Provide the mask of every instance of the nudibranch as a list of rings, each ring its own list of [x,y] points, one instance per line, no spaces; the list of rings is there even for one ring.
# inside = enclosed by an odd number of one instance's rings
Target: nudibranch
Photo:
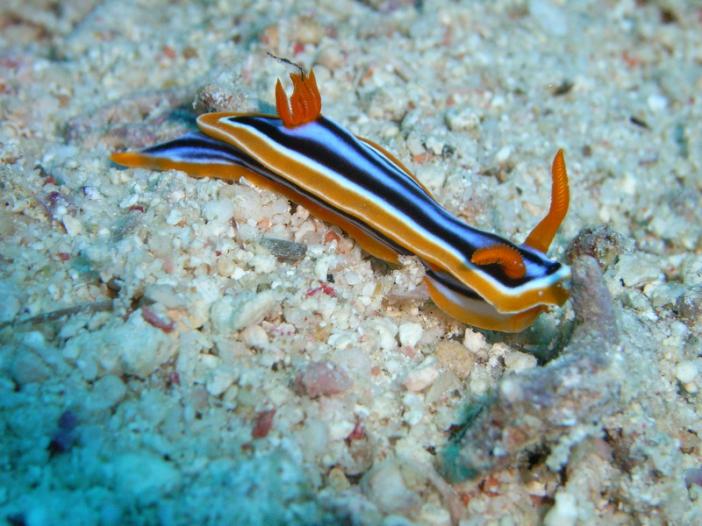
[[[211,177],[231,181],[244,177],[259,187],[272,190],[307,208],[314,215],[339,227],[352,237],[370,254],[391,263],[397,263],[400,255],[417,256],[426,268],[425,280],[431,298],[439,308],[458,320],[481,328],[509,332],[522,331],[549,305],[562,305],[569,296],[564,284],[570,275],[569,268],[546,256],[546,252],[568,209],[569,197],[568,180],[563,153],[559,150],[553,162],[551,206],[546,216],[520,245],[468,225],[446,211],[404,164],[378,144],[355,135],[321,114],[322,102],[313,71],[301,71],[290,74],[294,90],[288,98],[279,79],[275,89],[277,115],[221,112],[204,114],[197,118],[198,131],[146,149],[112,154],[111,159],[122,166],[181,170],[195,177]]]

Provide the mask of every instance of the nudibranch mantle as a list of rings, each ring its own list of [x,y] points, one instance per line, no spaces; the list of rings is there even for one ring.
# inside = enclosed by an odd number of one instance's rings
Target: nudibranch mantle
[[[370,254],[396,264],[400,255],[415,255],[426,267],[425,281],[431,297],[441,309],[459,320],[482,328],[511,332],[523,330],[549,305],[562,305],[569,295],[564,285],[570,274],[568,267],[548,258],[545,253],[568,209],[569,196],[567,175],[562,150],[554,158],[551,208],[547,215],[520,246],[495,235],[479,230],[459,220],[444,209],[402,163],[379,145],[355,135],[321,114],[321,101],[313,72],[306,76],[303,72],[291,74],[294,90],[289,104],[279,80],[276,86],[277,115],[220,112],[201,115],[196,122],[201,131],[137,152],[114,153],[111,160],[125,166],[180,170],[197,177],[214,177],[234,182],[243,176],[258,186],[273,190],[306,207],[315,215],[340,227],[351,236]]]

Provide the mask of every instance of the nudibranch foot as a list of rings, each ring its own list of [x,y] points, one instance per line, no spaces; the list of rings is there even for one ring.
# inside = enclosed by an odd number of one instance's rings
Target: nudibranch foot
[[[538,315],[548,309],[544,306],[537,306],[517,313],[507,314],[498,312],[495,308],[469,289],[464,286],[447,273],[437,272],[428,269],[424,279],[431,299],[440,309],[450,316],[462,322],[481,329],[512,333],[521,332],[532,324]]]

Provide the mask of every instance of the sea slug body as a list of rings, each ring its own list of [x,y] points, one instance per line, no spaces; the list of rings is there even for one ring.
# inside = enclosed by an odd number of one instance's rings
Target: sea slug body
[[[564,283],[570,276],[569,268],[549,258],[545,254],[568,209],[569,199],[568,181],[563,152],[559,150],[552,165],[552,197],[549,212],[522,244],[515,244],[496,235],[479,230],[461,221],[442,208],[430,193],[400,161],[378,144],[355,135],[321,114],[322,101],[313,72],[291,73],[294,93],[288,98],[279,80],[275,87],[277,115],[221,112],[201,115],[197,121],[200,131],[136,152],[113,153],[111,160],[123,166],[181,170],[195,177],[212,177],[236,182],[242,176],[259,187],[272,190],[307,208],[316,216],[338,226],[351,236],[369,253],[390,263],[397,263],[400,255],[415,255],[426,268],[425,283],[434,302],[452,317],[477,327],[508,332],[518,332],[529,326],[548,305],[561,305],[569,298]]]

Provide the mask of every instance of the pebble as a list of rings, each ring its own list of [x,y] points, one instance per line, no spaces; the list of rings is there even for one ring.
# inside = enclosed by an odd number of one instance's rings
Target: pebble
[[[432,191],[435,192],[440,192],[446,181],[447,175],[445,167],[437,164],[431,164],[427,165],[420,165],[416,171],[416,175],[422,183]]]
[[[421,508],[418,518],[420,524],[428,526],[451,526],[452,522],[450,514],[448,510],[433,503],[427,502]]]
[[[439,370],[433,365],[428,365],[413,370],[407,375],[403,383],[407,390],[413,392],[418,392],[422,391],[431,385],[439,377]]]
[[[302,16],[295,22],[292,37],[299,42],[305,44],[317,44],[324,35],[324,29],[317,20],[317,19],[312,16]]]
[[[119,404],[124,397],[127,391],[126,387],[122,380],[117,376],[113,375],[106,375],[95,382],[87,405],[87,409],[97,412],[107,410]]]
[[[695,380],[699,372],[695,361],[683,361],[678,364],[675,369],[675,374],[677,379],[683,384],[689,384]]]
[[[447,125],[451,131],[467,131],[477,129],[480,124],[480,115],[472,108],[466,106],[450,108],[446,113],[445,120]]]
[[[211,320],[215,330],[221,333],[228,334],[258,323],[267,315],[277,302],[277,297],[273,291],[268,290],[257,294],[252,292],[242,293],[236,296],[227,295],[213,303],[210,310]]]
[[[330,470],[328,477],[328,485],[337,492],[341,492],[346,490],[350,488],[351,486],[344,472],[341,468],[335,466],[335,467]]]
[[[219,396],[227,390],[233,383],[236,379],[235,375],[225,367],[219,367],[219,368],[211,370],[206,383],[207,392],[211,395],[216,397]]]
[[[312,418],[308,418],[305,423],[304,427],[298,432],[298,443],[302,444],[304,454],[307,459],[313,459],[323,454],[327,448],[329,440],[327,426],[323,421]]]
[[[175,345],[169,336],[160,330],[146,323],[141,316],[140,311],[136,311],[125,323],[107,326],[99,330],[88,333],[83,332],[68,341],[63,350],[63,357],[77,364],[86,379],[93,379],[98,372],[117,374],[125,373],[143,378],[149,375],[172,357],[175,351]]]
[[[320,51],[317,57],[317,63],[332,71],[339,69],[343,65],[344,59],[343,54],[339,48],[334,46],[325,46]]]
[[[220,200],[209,201],[202,206],[202,211],[203,215],[208,222],[213,222],[221,224],[227,224],[232,218],[234,216],[235,206],[232,200],[224,199],[218,199]]]
[[[65,228],[68,235],[72,237],[80,235],[83,231],[82,223],[77,219],[68,215],[62,217],[62,222]]]
[[[532,17],[545,32],[553,36],[560,37],[565,36],[568,32],[568,25],[566,16],[563,10],[550,0],[532,0],[529,4],[529,11]]]
[[[537,364],[537,360],[533,355],[517,351],[510,351],[505,354],[504,358],[506,371],[517,373],[523,370],[535,367]]]
[[[384,513],[400,513],[407,514],[420,505],[421,501],[418,495],[408,489],[405,483],[399,466],[396,460],[389,459],[374,467],[362,478],[361,485],[363,491]]]
[[[251,325],[242,331],[242,337],[244,341],[248,346],[260,349],[267,347],[269,343],[269,339],[265,330],[259,325]]]
[[[390,319],[375,319],[369,321],[367,325],[376,334],[379,347],[384,350],[391,350],[395,348],[397,344],[395,338],[398,331],[397,327]]]
[[[439,376],[432,384],[425,397],[425,403],[430,404],[442,400],[450,393],[455,390],[461,390],[461,382],[452,371],[446,371]]]
[[[254,422],[251,433],[252,438],[258,439],[266,437],[271,430],[276,410],[274,409],[267,409],[269,410],[264,410],[257,413]]]
[[[123,454],[114,459],[110,467],[113,473],[116,487],[123,494],[131,495],[144,505],[156,503],[166,494],[176,488],[180,482],[180,474],[172,464],[164,460],[159,456],[149,452],[143,451]]]
[[[574,526],[577,520],[578,514],[576,498],[571,494],[565,491],[559,491],[556,495],[555,500],[555,504],[546,515],[543,522],[544,526]]]
[[[455,341],[450,340],[448,341],[442,341],[437,345],[436,356],[439,363],[444,367],[450,370],[460,379],[465,379],[470,375],[474,365],[475,357],[466,347]]]
[[[399,329],[399,339],[402,346],[415,347],[423,335],[423,327],[418,323],[408,322],[400,324]]]
[[[659,280],[661,276],[660,269],[660,265],[657,257],[639,252],[620,255],[616,266],[617,270],[617,274],[623,281],[626,287],[639,287]]]
[[[250,265],[253,266],[256,273],[263,274],[267,274],[271,273],[276,269],[278,265],[277,260],[275,256],[271,254],[257,254],[253,256],[249,262]]]
[[[484,367],[476,367],[472,372],[470,382],[470,390],[475,395],[481,395],[488,391],[493,382],[490,372]]]
[[[479,353],[483,351],[487,350],[488,346],[485,336],[481,333],[477,331],[470,329],[466,329],[464,334],[464,338],[463,345],[470,351],[474,353]]]
[[[403,414],[403,419],[408,425],[413,426],[419,423],[424,415],[424,402],[421,396],[411,392],[404,394],[403,403],[405,407],[405,410]]]
[[[317,398],[321,396],[329,396],[342,393],[349,389],[354,384],[345,371],[332,362],[326,361],[319,361],[308,364],[304,371],[298,373],[295,382],[295,386],[298,391],[305,394],[311,398]]]
[[[168,336],[159,329],[147,324],[142,319],[140,315],[136,317],[142,321],[132,322],[130,317],[130,323],[123,326],[112,334],[108,331],[101,334],[105,340],[113,338],[114,345],[118,346],[119,350],[118,354],[123,372],[129,374],[144,378],[152,373],[160,366],[171,358],[175,350],[175,346]]]
[[[668,105],[668,101],[666,97],[662,95],[658,94],[650,94],[647,99],[647,103],[651,111],[658,113],[666,109]]]
[[[0,296],[4,300],[0,302],[0,323],[11,321],[16,317],[20,310],[21,305],[18,293],[8,284],[0,282]]]
[[[175,309],[185,307],[187,304],[185,300],[176,292],[172,286],[161,284],[150,284],[145,287],[144,292],[144,297],[156,303],[159,303],[169,309]]]
[[[682,319],[693,324],[698,324],[702,323],[702,285],[695,285],[688,288],[677,300],[675,306],[676,309]]]
[[[44,361],[36,353],[25,348],[20,348],[13,359],[10,363],[10,373],[13,380],[21,386],[32,383],[42,382],[49,378],[51,371]]]

